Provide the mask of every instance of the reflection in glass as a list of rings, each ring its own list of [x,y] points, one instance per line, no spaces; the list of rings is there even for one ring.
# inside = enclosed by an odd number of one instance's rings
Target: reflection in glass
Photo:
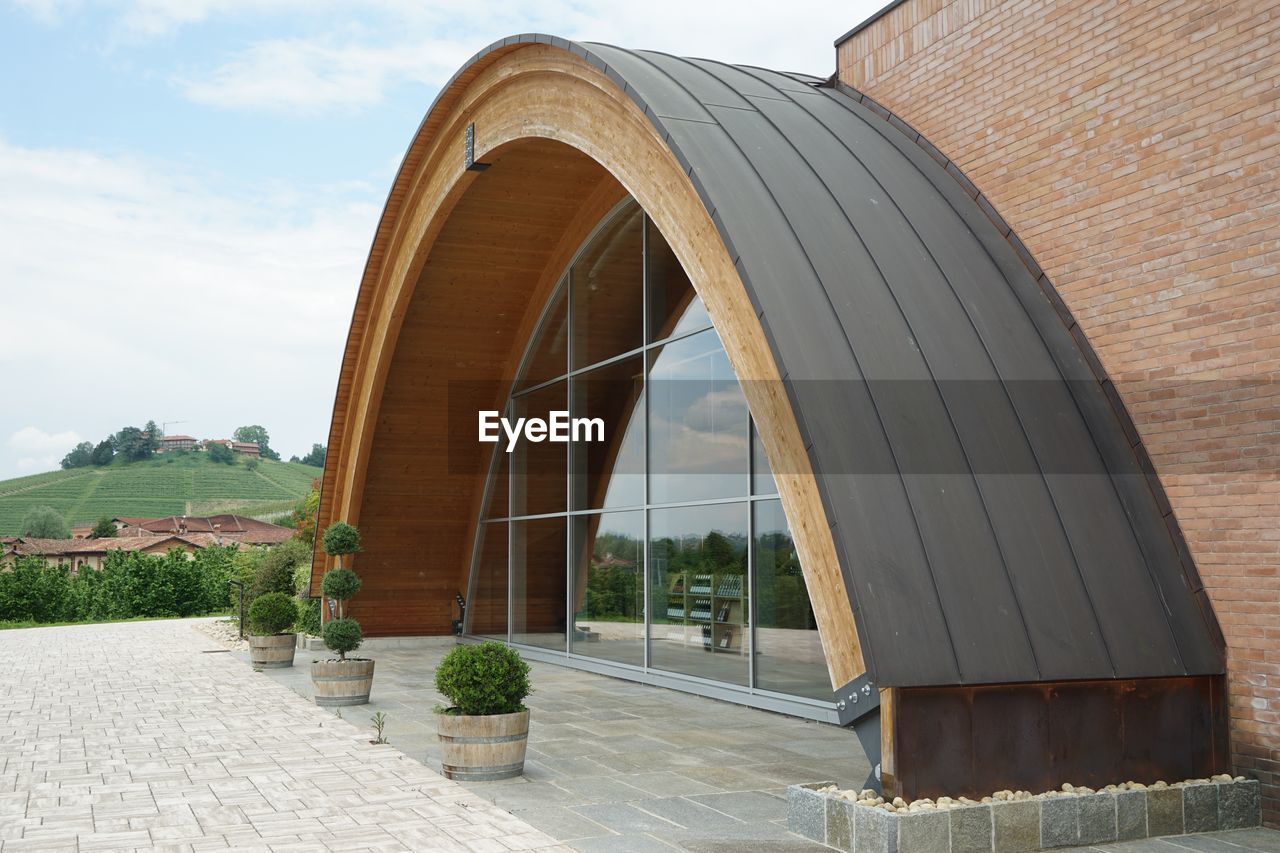
[[[558,285],[535,336],[521,379],[517,386],[517,390],[529,388],[563,375],[568,371],[568,334],[567,285],[563,279]]]
[[[509,510],[509,471],[510,455],[506,451],[506,444],[501,441],[494,445],[494,464],[491,470],[489,493],[484,518],[502,518],[507,517]]]
[[[610,364],[572,378],[573,418],[600,418],[604,424],[604,441],[581,441],[573,443],[573,509],[640,506],[644,501],[644,394],[643,358],[635,357]]]
[[[640,321],[643,315],[643,213],[634,203],[606,225],[571,268],[570,281],[573,320],[572,327],[574,368],[589,366],[616,355],[636,349],[643,344],[643,329]]]
[[[566,646],[566,586],[567,554],[566,521],[564,517],[511,522],[512,642],[565,651]]]
[[[666,345],[650,353],[649,471],[650,503],[663,503],[743,496],[748,495],[748,411],[746,401],[714,328]]]
[[[560,442],[543,441],[537,442],[529,441],[521,437],[510,454],[513,473],[512,484],[512,516],[538,515],[566,511],[567,444]],[[549,422],[553,411],[567,411],[567,381],[562,381],[514,398],[511,407],[513,419],[539,418]],[[502,447],[507,447],[504,434]]]
[[[647,264],[649,311],[649,341],[652,342],[710,327],[711,322],[704,305],[671,248],[651,221],[647,221],[648,235],[648,255]]]
[[[752,457],[752,495],[769,495],[778,493],[777,485],[773,476],[772,470],[756,427],[754,420],[752,420],[751,427]]]
[[[832,691],[817,628],[796,549],[780,501],[769,500],[754,502],[753,552],[756,589],[755,663],[757,687],[782,693],[827,700],[832,700]]]
[[[650,663],[652,667],[734,684],[748,683],[750,612],[747,577],[747,503],[738,503],[651,510],[649,515],[651,628]]]
[[[574,516],[573,521],[573,551],[575,617],[570,651],[578,654],[641,666],[644,661],[644,520],[642,510]]]
[[[467,633],[479,636],[507,640],[508,563],[507,522],[482,523],[479,538],[479,549],[474,570],[474,587],[466,610]]]

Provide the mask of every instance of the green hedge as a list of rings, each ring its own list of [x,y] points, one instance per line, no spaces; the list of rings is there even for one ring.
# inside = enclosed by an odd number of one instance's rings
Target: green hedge
[[[234,548],[211,547],[194,553],[194,558],[177,548],[162,557],[114,550],[108,554],[101,570],[86,569],[74,575],[67,564],[47,565],[42,557],[24,557],[15,560],[11,570],[0,571],[0,621],[68,622],[98,621],[144,617],[185,617],[226,610],[228,578],[233,576]]]

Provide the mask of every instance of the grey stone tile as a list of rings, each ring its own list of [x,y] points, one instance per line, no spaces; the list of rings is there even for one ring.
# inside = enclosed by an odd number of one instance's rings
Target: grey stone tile
[[[855,847],[855,810],[863,808],[842,798],[824,797],[826,824],[826,845],[842,851],[853,851]]]
[[[856,853],[896,853],[897,836],[893,818],[889,813],[880,809],[867,807],[857,807],[854,812],[855,820],[854,837]]]
[[[825,842],[825,797],[815,791],[799,786],[792,786],[787,789],[787,815],[788,827],[791,831],[820,842]]]
[[[628,777],[590,776],[592,777],[560,777],[553,781],[556,786],[579,798],[578,802],[583,803],[610,802],[628,802],[652,797],[651,794],[629,785],[622,780]]]
[[[781,790],[777,794],[758,791],[693,795],[689,798],[722,812],[747,822],[762,822],[786,819],[786,801]]]
[[[655,815],[687,829],[720,831],[727,828],[731,829],[746,826],[743,821],[718,811],[705,805],[683,797],[670,797],[643,800],[631,803],[634,807]]]
[[[558,840],[571,840],[612,836],[613,832],[604,826],[564,807],[544,805],[532,808],[512,810],[513,815]]]
[[[984,853],[991,850],[993,834],[993,819],[992,810],[989,805],[981,805],[949,809],[951,849],[955,853]]]
[[[574,806],[572,810],[589,819],[621,834],[642,834],[670,832],[674,828],[680,828],[677,824],[636,808],[630,804],[610,803]]]
[[[997,802],[992,804],[993,832],[993,840],[996,853],[1019,853],[1039,849],[1041,823],[1039,802],[1034,800]]]
[[[951,850],[950,821],[949,813],[944,811],[926,811],[913,813],[900,813],[897,817],[898,832],[897,849],[902,853],[947,853]]]
[[[677,842],[681,848],[692,853],[825,853],[831,849],[825,845],[803,839],[793,838],[762,838],[722,839],[687,838],[677,835],[673,840]]]
[[[1211,832],[1218,829],[1218,783],[1209,783],[1184,786],[1183,794],[1184,832],[1189,833]]]
[[[1182,788],[1165,788],[1161,789],[1149,788],[1146,790],[1147,798],[1148,834],[1153,837],[1183,834],[1184,829]]]
[[[1086,845],[1113,842],[1117,840],[1117,814],[1116,797],[1108,791],[1079,797],[1079,844]]]
[[[1041,799],[1041,845],[1046,848],[1076,845],[1079,840],[1079,799],[1074,796],[1058,796]]]
[[[1249,829],[1215,833],[1213,837],[1217,839],[1241,846],[1249,850],[1260,851],[1264,853],[1280,853],[1280,833],[1272,829],[1255,828]]]
[[[679,848],[644,833],[630,833],[623,835],[617,835],[573,841],[571,845],[574,849],[588,853],[668,853]]]
[[[713,767],[676,767],[675,772],[694,780],[711,786],[725,792],[739,792],[778,789],[786,787],[773,779],[741,768]]]
[[[1219,808],[1219,828],[1225,830],[1244,829],[1256,827],[1260,824],[1260,785],[1255,779],[1242,782],[1222,783],[1219,788],[1218,800]]]
[[[1205,853],[1244,853],[1255,848],[1244,848],[1237,844],[1219,838],[1211,834],[1198,834],[1168,837],[1161,840],[1176,847],[1181,851],[1190,850]]]
[[[683,796],[691,794],[714,793],[717,789],[670,771],[652,771],[625,775],[621,778],[628,784],[652,795]]]
[[[1122,841],[1133,840],[1148,837],[1146,812],[1147,800],[1145,791],[1122,791],[1116,795],[1117,819],[1117,840]]]

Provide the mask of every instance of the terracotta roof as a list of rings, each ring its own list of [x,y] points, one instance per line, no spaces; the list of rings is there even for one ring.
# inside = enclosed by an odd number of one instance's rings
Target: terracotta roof
[[[186,516],[174,516],[152,519],[135,519],[135,526],[154,533],[207,532],[227,535],[249,533],[263,533],[270,534],[280,531],[286,531],[291,538],[294,531],[263,521],[233,514],[220,514],[206,517]]]
[[[180,535],[149,535],[114,537],[99,539],[47,539],[19,537],[5,541],[5,552],[20,555],[37,555],[47,557],[81,555],[103,555],[114,550],[152,552],[157,551],[167,551],[172,548],[188,546],[193,550],[219,545],[234,545],[238,547],[243,543],[206,533]]]
[[[170,435],[162,436],[161,441],[197,441],[193,436],[182,434],[177,434],[175,435]]]

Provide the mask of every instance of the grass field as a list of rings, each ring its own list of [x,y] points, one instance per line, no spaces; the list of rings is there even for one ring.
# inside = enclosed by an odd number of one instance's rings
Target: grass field
[[[247,516],[272,515],[289,511],[309,490],[312,480],[320,475],[320,469],[295,463],[262,461],[255,472],[250,470],[239,460],[233,466],[212,462],[202,453],[161,455],[151,460],[127,464],[118,461],[102,468],[84,468],[53,472],[0,481],[0,535],[19,535],[22,518],[33,506],[48,505],[60,512],[71,524],[88,523],[102,516],[160,517],[170,515],[209,515],[228,511]]]

